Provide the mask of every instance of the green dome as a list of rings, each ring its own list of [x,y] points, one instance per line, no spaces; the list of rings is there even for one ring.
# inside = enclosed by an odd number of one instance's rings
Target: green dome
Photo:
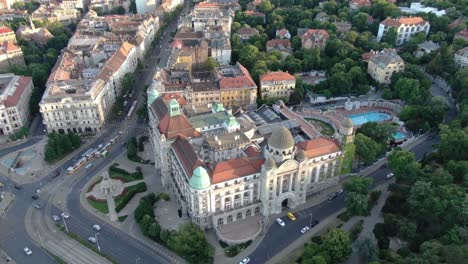
[[[151,106],[152,103],[160,96],[159,92],[155,89],[150,88],[148,92],[147,101],[147,105],[148,107]]]
[[[189,181],[190,186],[194,189],[201,190],[208,188],[211,184],[209,175],[205,168],[204,168],[200,166],[196,167]]]
[[[225,111],[225,109],[222,103],[217,103],[213,106],[212,110],[216,113]]]

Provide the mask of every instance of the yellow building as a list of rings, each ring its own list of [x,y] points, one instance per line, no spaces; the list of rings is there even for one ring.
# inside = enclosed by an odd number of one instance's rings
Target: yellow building
[[[248,71],[244,66],[239,63],[233,66],[224,66],[215,70],[219,81],[220,95],[220,102],[224,105],[230,107],[237,106],[249,109],[256,108],[257,90],[257,86],[251,77]]]
[[[274,72],[269,72],[261,76],[260,79],[261,93],[262,99],[280,97],[284,97],[289,99],[289,96],[294,92],[296,81],[294,76],[286,72],[278,71]]]
[[[384,84],[390,84],[392,75],[397,72],[404,70],[404,61],[397,53],[394,49],[386,49],[381,52],[377,54],[370,58],[368,65],[368,74],[375,80],[379,83]]]

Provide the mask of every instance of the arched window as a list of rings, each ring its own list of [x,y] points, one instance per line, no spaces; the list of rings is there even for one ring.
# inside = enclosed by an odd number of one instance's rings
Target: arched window
[[[238,213],[236,219],[237,220],[241,220],[242,218],[242,213]]]
[[[256,207],[255,210],[255,215],[259,214],[260,212],[260,207]]]
[[[251,216],[251,209],[248,209],[246,212],[246,217],[249,216]]]
[[[233,220],[233,216],[231,215],[230,214],[227,218],[227,222],[228,224],[232,222]]]

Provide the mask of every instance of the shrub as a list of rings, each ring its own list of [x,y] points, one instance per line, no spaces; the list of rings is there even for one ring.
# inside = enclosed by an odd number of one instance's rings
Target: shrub
[[[251,240],[248,241],[244,243],[230,246],[226,248],[225,249],[225,255],[229,257],[233,257],[237,255],[243,250],[249,246],[252,242]]]
[[[161,199],[165,201],[170,201],[170,195],[166,193],[160,193],[159,195],[159,199]]]
[[[127,193],[121,197],[116,200],[116,206],[115,208],[116,212],[120,212],[125,206],[137,193],[144,192],[147,190],[146,184],[143,182],[142,182],[130,187],[129,186]]]
[[[350,232],[350,237],[352,241],[355,241],[357,239],[363,228],[363,220],[360,220],[351,227]]]
[[[379,190],[375,190],[377,191],[372,191],[370,194],[369,200],[371,201],[369,202],[373,204],[376,203],[379,198],[381,194],[381,191]]]
[[[221,240],[219,240],[219,243],[222,248],[226,248],[229,247],[229,244],[228,244]]]

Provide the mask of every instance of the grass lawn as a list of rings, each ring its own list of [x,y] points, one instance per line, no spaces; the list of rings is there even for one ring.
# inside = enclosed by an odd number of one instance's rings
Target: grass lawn
[[[92,206],[99,211],[104,214],[108,214],[108,208],[107,201],[103,202],[101,202],[95,201],[89,198],[87,198],[88,203]]]
[[[315,119],[311,119],[309,118],[305,120],[315,124],[320,125],[322,129],[321,132],[323,135],[330,136],[334,135],[335,132],[332,126],[331,126],[327,123],[320,120]]]
[[[122,215],[124,216],[119,216],[118,219],[119,222],[124,222],[128,216],[129,215]]]

